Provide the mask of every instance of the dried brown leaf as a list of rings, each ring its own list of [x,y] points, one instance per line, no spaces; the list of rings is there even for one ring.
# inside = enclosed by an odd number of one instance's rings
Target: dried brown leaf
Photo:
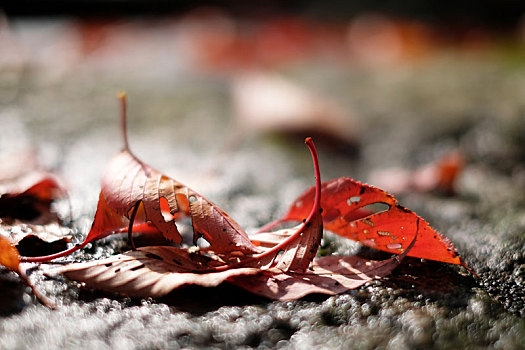
[[[221,266],[223,263],[209,256],[196,252],[192,253],[187,250],[168,246],[153,246],[139,248],[135,251],[131,251],[105,259],[91,262],[71,264],[54,270],[53,273],[60,273],[71,279],[84,283],[89,287],[110,292],[115,292],[136,297],[160,297],[177,288],[188,285],[197,285],[207,287],[217,286],[227,279],[236,276],[244,276],[258,273],[260,270],[256,268],[234,268],[216,272],[208,272],[212,266]]]
[[[400,263],[403,257],[396,257],[383,261],[376,261],[364,259],[356,256],[329,256],[314,260],[311,268],[302,273],[289,271],[285,272],[276,268],[261,271],[259,274],[246,276],[235,276],[228,279],[229,282],[248,291],[274,300],[285,301],[295,300],[314,293],[335,295],[357,288],[369,281],[389,275]]]

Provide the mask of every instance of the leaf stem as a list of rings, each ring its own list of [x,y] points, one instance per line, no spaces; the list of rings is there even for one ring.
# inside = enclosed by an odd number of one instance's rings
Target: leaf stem
[[[302,234],[306,227],[310,226],[311,221],[316,213],[320,211],[321,191],[321,179],[318,158],[317,152],[315,146],[311,137],[307,137],[305,142],[309,149],[313,160],[314,169],[315,173],[316,187],[314,201],[314,203],[308,216],[297,230],[289,237],[273,247],[271,249],[259,254],[246,259],[236,264],[224,265],[213,268],[206,272],[212,271],[217,272],[233,268],[239,265],[243,265],[250,261],[259,260],[273,254],[277,254],[280,250]]]
[[[125,91],[121,91],[118,95],[118,99],[120,100],[121,110],[121,129],[123,137],[124,146],[124,150],[128,150],[129,152],[129,147],[127,131],[127,95]]]
[[[312,156],[314,165],[316,182],[316,191],[314,201],[314,206],[316,201],[320,202],[321,184],[321,178],[319,169],[318,158],[317,152],[315,146],[311,137],[305,138],[305,142],[310,149]],[[268,232],[274,230],[278,226],[290,220],[285,219],[280,218],[265,225],[258,229],[256,233]]]
[[[85,247],[90,241],[84,241],[83,243],[77,244],[70,248],[61,252],[45,256],[31,257],[21,256],[20,259],[21,262],[28,262],[35,263],[46,262],[62,257],[69,255]]]
[[[317,152],[315,146],[311,137],[307,137],[305,142],[308,147],[310,151],[312,156],[315,174],[316,186],[314,201],[314,203],[307,218],[304,221],[297,231],[285,240],[275,246],[271,249],[256,256],[259,259],[268,255],[274,253],[278,251],[283,247],[287,245],[291,241],[301,235],[306,227],[309,226],[311,221],[315,214],[319,211],[320,207],[321,189],[321,181],[319,165]]]

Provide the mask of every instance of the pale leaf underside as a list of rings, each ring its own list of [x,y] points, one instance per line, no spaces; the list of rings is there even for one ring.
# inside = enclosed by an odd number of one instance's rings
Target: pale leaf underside
[[[383,261],[373,261],[354,256],[329,256],[315,259],[309,270],[302,273],[294,272],[284,272],[276,268],[261,271],[259,274],[246,276],[235,276],[228,279],[229,282],[248,291],[271,299],[283,301],[295,300],[314,293],[336,295],[358,287],[374,279],[383,277],[391,273],[393,269],[399,265],[400,259],[394,258]]]
[[[236,276],[255,274],[261,270],[254,268],[245,268],[229,269],[219,272],[203,272],[216,265],[220,265],[221,263],[198,253],[192,253],[175,247],[163,246],[140,247],[135,251],[131,251],[104,259],[91,262],[71,264],[54,270],[53,273],[60,273],[73,280],[84,282],[86,286],[109,292],[115,292],[134,297],[159,297],[167,294],[173,290],[186,285],[195,285],[207,287],[213,287],[219,285],[228,278]]]
[[[206,272],[214,265],[219,267],[222,263],[207,256],[168,246],[152,246],[139,249],[92,262],[72,264],[55,269],[52,273],[60,273],[73,280],[85,283],[86,286],[109,292],[115,292],[134,297],[161,297],[178,288],[190,285],[213,287],[226,281],[251,292],[271,299],[284,301],[297,299],[312,293],[337,294],[356,288],[371,280],[388,275],[400,262],[405,254],[383,261],[372,261],[354,256],[330,256],[316,259],[308,270],[302,272],[284,271],[274,267],[266,270],[246,267],[228,269],[218,272]]]
[[[6,223],[0,218],[0,236],[3,236],[9,239],[12,244],[16,245],[25,238],[29,236],[34,236],[46,243],[51,243],[62,240],[66,242],[70,241],[72,237],[72,233],[71,230],[62,226],[57,223],[52,223],[44,225],[39,225],[27,224],[19,221],[15,221],[9,224]]]

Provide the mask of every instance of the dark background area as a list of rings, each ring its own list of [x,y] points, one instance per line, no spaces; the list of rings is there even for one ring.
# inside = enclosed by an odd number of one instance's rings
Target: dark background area
[[[316,19],[348,20],[357,14],[364,11],[379,11],[390,15],[410,17],[416,19],[451,25],[465,26],[469,25],[490,27],[499,30],[512,29],[523,17],[525,5],[522,1],[514,0],[498,1],[494,0],[470,1],[377,1],[235,1],[202,1],[180,0],[176,1],[162,0],[145,1],[141,0],[77,0],[65,1],[55,0],[27,1],[3,0],[0,4],[8,16],[38,16],[61,15],[85,16],[128,15],[146,14],[155,15],[179,14],[197,7],[216,7],[227,9],[231,14],[241,17],[257,17],[271,15],[298,15]]]

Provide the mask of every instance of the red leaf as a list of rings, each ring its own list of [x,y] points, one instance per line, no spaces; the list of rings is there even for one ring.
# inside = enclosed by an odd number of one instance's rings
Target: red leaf
[[[455,183],[464,166],[464,162],[463,158],[459,152],[456,151],[445,154],[439,159],[418,169],[412,171],[400,168],[394,168],[375,171],[371,176],[372,182],[391,192],[400,193],[411,191],[423,192],[438,191],[448,195],[453,195],[455,192]]]
[[[367,246],[392,253],[399,254],[406,249],[418,229],[418,238],[413,248],[408,254],[409,256],[457,264],[465,266],[452,244],[447,238],[430,227],[427,222],[413,212],[401,206],[393,196],[375,187],[363,184],[348,178],[338,178],[322,184],[322,197],[321,206],[324,210],[323,217],[325,229],[347,238],[353,239]],[[300,221],[311,206],[311,198],[315,189],[311,188],[301,195],[292,205],[284,217],[273,223],[267,225],[264,229],[270,228],[287,221]],[[371,205],[380,203],[387,207],[385,211],[377,212],[371,209]]]
[[[126,133],[126,103],[125,94],[121,94],[120,98],[122,102],[122,126],[124,135],[125,147],[111,162],[103,177],[99,204],[92,228],[85,241],[90,241],[106,236],[122,226],[122,222],[118,221],[118,216],[127,218],[133,222],[138,214],[138,221],[148,222],[160,231],[167,239],[177,243],[182,243],[182,238],[174,221],[181,216],[187,216],[191,217],[194,233],[194,241],[203,236],[210,245],[210,249],[218,253],[222,252],[239,251],[243,253],[255,253],[259,250],[252,245],[246,234],[238,224],[223,211],[210,201],[193,190],[177,181],[166,176],[136,158],[129,150]]]
[[[207,199],[188,187],[154,169],[134,156],[129,149],[126,128],[126,97],[123,92],[119,97],[121,101],[122,111],[122,128],[124,139],[124,149],[110,163],[102,179],[102,186],[95,216],[91,229],[83,243],[57,254],[33,258],[24,257],[23,261],[34,262],[43,262],[65,256],[87,245],[88,243],[115,233],[123,232],[123,228],[129,221],[129,234],[131,239],[132,229],[145,227],[149,230],[153,227],[163,234],[165,238],[178,244],[183,241],[174,221],[183,216],[189,216],[192,221],[195,242],[202,237],[210,244],[210,249],[217,253],[230,253],[234,251],[250,255],[261,251],[253,245],[244,231],[231,217]],[[134,225],[137,221],[141,225]]]
[[[6,237],[0,236],[0,266],[3,266],[12,271],[18,274],[23,281],[27,285],[32,289],[33,293],[39,300],[42,304],[47,306],[51,308],[55,308],[55,304],[46,297],[39,292],[30,281],[27,276],[24,270],[20,266],[20,256],[18,251],[11,243]]]
[[[36,223],[48,223],[58,220],[55,214],[50,211],[51,202],[63,195],[65,191],[60,184],[57,178],[50,173],[40,169],[33,155],[29,153],[20,153],[22,154],[4,155],[1,161],[3,165],[0,174],[0,217],[9,220],[19,219]]]

